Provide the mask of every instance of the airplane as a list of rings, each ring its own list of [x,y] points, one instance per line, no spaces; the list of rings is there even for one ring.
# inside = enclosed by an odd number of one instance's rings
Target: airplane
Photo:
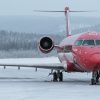
[[[39,68],[50,69],[53,76],[53,81],[55,82],[59,81],[62,82],[63,80],[63,72],[92,72],[91,85],[95,85],[99,83],[100,73],[100,33],[94,32],[86,32],[78,34],[72,35],[70,30],[69,19],[69,13],[74,12],[89,12],[87,11],[72,11],[68,8],[70,7],[65,7],[65,10],[63,11],[45,11],[37,10],[35,11],[42,12],[63,12],[65,13],[66,21],[66,37],[61,41],[59,45],[55,45],[53,40],[49,37],[48,36],[42,37],[38,43],[38,48],[39,48],[41,52],[46,53],[46,54],[50,52],[55,48],[56,51],[57,49],[58,56],[60,63],[52,62],[54,63],[47,64],[49,63],[44,63],[45,61],[41,64],[39,64],[39,62],[36,64],[22,64],[6,63],[0,62],[0,66],[18,66],[19,68],[22,67],[35,67],[36,69]]]

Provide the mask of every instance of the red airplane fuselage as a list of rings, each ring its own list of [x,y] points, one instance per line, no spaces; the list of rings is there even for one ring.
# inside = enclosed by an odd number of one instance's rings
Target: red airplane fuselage
[[[71,35],[69,20],[69,13],[74,12],[88,12],[86,11],[80,11],[70,10],[69,7],[65,7],[65,10],[63,11],[42,11],[45,12],[65,12],[66,22],[66,38],[58,45],[54,45],[54,41],[52,41],[52,39],[48,37],[44,37],[40,40],[39,45],[40,50],[44,53],[49,53],[54,47],[56,48],[58,53],[58,57],[61,62],[62,63],[65,70],[65,71],[70,72],[92,72],[92,76],[91,83],[93,85],[99,82],[100,74],[100,33],[94,32],[88,32],[80,34],[75,35]],[[63,77],[62,76],[62,71],[61,73],[59,69],[58,72],[53,73],[54,77],[54,80],[57,80],[57,75],[59,76],[60,74],[60,78],[59,78],[62,82]]]
[[[80,71],[85,72],[83,71],[90,72],[96,71],[100,70],[100,33],[92,32],[87,32],[89,33],[84,33],[76,35],[70,36],[66,38],[61,42],[59,46],[63,49],[59,50],[58,49],[58,53],[60,61],[64,64],[64,67],[66,71],[71,72]]]

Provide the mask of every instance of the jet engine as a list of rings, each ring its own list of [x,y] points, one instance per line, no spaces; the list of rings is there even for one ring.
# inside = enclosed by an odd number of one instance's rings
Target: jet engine
[[[49,53],[51,50],[52,52],[52,50],[54,47],[54,43],[50,37],[44,37],[40,39],[39,46],[40,51],[44,53]]]

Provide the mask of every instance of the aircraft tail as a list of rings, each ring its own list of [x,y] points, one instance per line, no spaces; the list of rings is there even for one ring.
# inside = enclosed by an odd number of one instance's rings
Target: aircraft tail
[[[93,11],[78,11],[70,10],[69,7],[65,7],[65,10],[63,11],[55,11],[43,10],[33,10],[36,12],[52,12],[56,13],[63,12],[65,13],[66,21],[66,34],[67,38],[69,36],[71,36],[71,32],[70,21],[69,13],[73,12],[71,13],[82,12],[95,12]]]

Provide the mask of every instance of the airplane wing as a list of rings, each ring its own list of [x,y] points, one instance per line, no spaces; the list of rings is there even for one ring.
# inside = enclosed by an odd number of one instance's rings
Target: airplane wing
[[[15,59],[0,59],[0,66],[9,67],[20,67],[18,68],[22,67],[26,67],[37,68],[49,69],[60,70],[64,70],[63,66],[60,62],[58,58],[59,57],[48,57],[44,58],[29,58]]]

